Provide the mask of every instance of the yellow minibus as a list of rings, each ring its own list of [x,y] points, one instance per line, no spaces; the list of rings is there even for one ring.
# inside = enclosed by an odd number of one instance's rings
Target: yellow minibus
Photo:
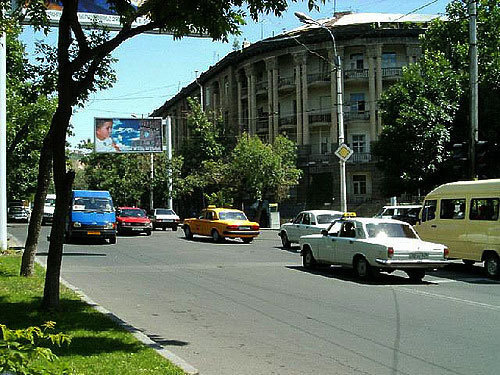
[[[500,273],[500,226],[499,217],[500,195],[500,179],[489,179],[491,180],[463,181],[444,184],[431,191],[426,197],[415,228],[422,239],[447,245],[449,249],[449,258],[456,259],[462,259],[465,264],[484,261],[485,270],[489,277],[498,277]]]

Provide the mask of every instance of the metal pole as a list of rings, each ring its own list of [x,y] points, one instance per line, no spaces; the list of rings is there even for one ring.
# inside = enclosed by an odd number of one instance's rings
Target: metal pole
[[[470,0],[469,7],[470,20],[469,24],[470,64],[470,142],[469,153],[470,151],[471,173],[471,177],[476,178],[475,153],[475,147],[478,140],[478,63],[476,25],[477,11],[476,4],[476,0]]]
[[[168,195],[167,208],[173,209],[172,188],[172,168],[171,164],[172,158],[172,141],[171,122],[171,118],[169,115],[166,119],[166,125],[165,129],[166,129],[167,153],[167,158],[169,166],[167,172],[167,191]]]
[[[343,144],[345,140],[344,132],[343,113],[343,104],[342,81],[342,76],[341,61],[340,56],[336,56],[337,62],[336,60],[337,69],[336,73],[337,83],[337,108],[338,130],[338,138],[339,146]],[[341,212],[347,212],[346,184],[346,175],[345,160],[341,158],[339,162],[340,166],[340,194]]]
[[[203,112],[204,108],[204,104],[203,89],[203,85],[198,82],[198,72],[196,69],[195,74],[195,81],[199,87],[200,89],[200,103],[201,109]]]
[[[6,250],[8,245],[7,242],[7,210],[6,167],[6,78],[6,33],[2,32],[0,38],[0,250]]]
[[[154,208],[153,189],[154,170],[154,155],[152,152],[150,155],[150,168],[151,166],[150,175],[151,179],[150,184],[150,210],[152,211]]]

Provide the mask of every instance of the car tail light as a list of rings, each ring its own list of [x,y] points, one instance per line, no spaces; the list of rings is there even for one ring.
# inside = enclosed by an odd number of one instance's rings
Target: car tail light
[[[449,256],[449,250],[446,246],[444,249],[444,256],[445,258]]]
[[[259,225],[253,225],[255,226],[251,226],[251,230],[259,230]]]
[[[229,230],[235,230],[239,229],[239,226],[237,225],[228,225],[226,228]]]
[[[387,256],[390,258],[392,258],[394,254],[394,249],[392,247],[388,247],[387,250]]]

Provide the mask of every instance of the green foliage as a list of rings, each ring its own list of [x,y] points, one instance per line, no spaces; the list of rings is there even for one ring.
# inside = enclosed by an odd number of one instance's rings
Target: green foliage
[[[68,368],[52,366],[48,363],[55,362],[58,358],[47,345],[57,346],[59,347],[64,344],[70,344],[71,338],[67,335],[60,333],[57,334],[49,333],[55,326],[54,322],[48,321],[40,327],[34,326],[23,329],[10,330],[5,324],[0,324],[2,332],[2,337],[0,340],[0,373],[10,371],[20,375],[70,374],[72,372]]]

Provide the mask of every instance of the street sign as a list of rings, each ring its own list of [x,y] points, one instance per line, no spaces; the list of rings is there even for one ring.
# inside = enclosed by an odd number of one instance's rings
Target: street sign
[[[344,162],[348,160],[354,152],[353,150],[348,147],[349,146],[344,143],[342,143],[335,152],[334,152],[336,156]]]

